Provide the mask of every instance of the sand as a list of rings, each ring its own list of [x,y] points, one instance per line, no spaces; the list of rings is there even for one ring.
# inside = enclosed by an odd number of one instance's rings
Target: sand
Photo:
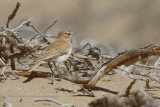
[[[55,82],[55,85],[51,85],[51,80],[49,77],[45,78],[40,77],[34,78],[27,82],[25,81],[29,79],[26,77],[20,76],[20,79],[16,79],[11,74],[7,79],[7,80],[3,82],[1,80],[0,85],[0,106],[3,106],[5,101],[6,102],[12,104],[13,107],[54,107],[58,107],[60,106],[52,102],[42,101],[36,102],[32,101],[36,98],[51,98],[64,104],[72,104],[75,106],[81,107],[85,107],[88,103],[98,98],[108,95],[114,96],[118,96],[119,93],[123,93],[123,91],[125,91],[128,86],[133,80],[131,79],[127,76],[118,74],[113,74],[115,75],[110,75],[110,78],[104,77],[100,80],[99,81],[96,86],[92,92],[94,93],[95,97],[91,97],[87,95],[85,95],[81,92],[76,93],[72,93],[61,91],[57,91],[56,88],[61,87],[73,89],[75,90],[80,89],[80,85],[64,80],[58,81]],[[137,81],[135,85],[133,87],[133,91],[135,91],[141,88],[145,91],[145,82],[141,81]],[[146,92],[157,97],[160,97],[160,89],[154,89]],[[150,86],[160,86],[160,84],[153,81],[149,83],[152,85]],[[146,79],[148,79],[140,76],[136,76],[137,78]],[[43,67],[41,67],[41,70],[43,70]],[[48,67],[46,71],[49,71]]]

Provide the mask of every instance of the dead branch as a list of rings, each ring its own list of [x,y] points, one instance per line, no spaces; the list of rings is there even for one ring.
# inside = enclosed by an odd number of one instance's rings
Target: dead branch
[[[127,51],[124,52],[119,54],[119,55],[106,63],[102,65],[102,67],[89,78],[75,77],[69,74],[63,75],[62,74],[62,78],[75,83],[80,84],[84,84],[84,87],[87,88],[93,88],[96,84],[100,78],[101,78],[105,75],[109,73],[110,71],[118,66],[119,66],[123,65],[128,66],[135,63],[136,62],[141,58],[141,59],[145,57],[154,56],[160,56],[160,46],[154,45],[150,45],[148,46],[143,48],[135,49]]]
[[[73,82],[77,84],[87,84],[90,80],[91,78],[82,77],[78,77],[74,76],[69,73],[64,73],[66,74],[62,74],[61,77],[63,79]]]
[[[104,64],[103,65],[100,69],[100,70],[93,74],[90,81],[86,84],[84,84],[84,87],[87,88],[93,88],[96,84],[100,78],[109,73],[110,71],[118,66],[123,65],[128,66],[132,64],[133,64],[138,61],[139,57],[143,58],[145,55],[145,57],[148,56],[146,57],[153,56],[160,56],[160,46],[154,45],[150,45],[148,46],[143,48],[135,49],[123,52],[124,53],[121,53],[116,57],[110,61]]]
[[[8,20],[6,26],[8,29],[9,27],[9,23],[15,16],[20,6],[20,3],[18,1],[15,8],[11,14],[8,18]]]
[[[74,105],[72,104],[63,104],[53,99],[49,98],[36,98],[32,101],[35,102],[42,101],[46,101],[53,102],[63,107],[74,107]]]

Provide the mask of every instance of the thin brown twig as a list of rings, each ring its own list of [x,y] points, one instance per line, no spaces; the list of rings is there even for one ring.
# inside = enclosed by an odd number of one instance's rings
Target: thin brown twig
[[[55,20],[53,24],[52,24],[43,31],[42,32],[41,34],[38,30],[38,35],[35,36],[30,39],[30,41],[31,41],[36,38],[43,35],[43,33],[44,33],[56,24],[58,20]],[[45,39],[45,41],[46,41],[46,40]]]
[[[133,94],[133,92],[131,92],[131,90],[133,86],[136,82],[136,79],[134,79],[130,84],[127,89],[125,93],[125,96],[127,96],[131,94]]]
[[[14,58],[9,59],[11,60],[11,66],[12,70],[16,70]],[[11,53],[14,53],[14,49],[13,45],[10,45],[10,49]]]
[[[48,30],[56,24],[58,20],[55,20],[54,22],[43,31],[41,32],[44,33],[48,31],[46,30]]]
[[[160,87],[154,86],[150,86],[149,81],[150,83],[149,79],[146,80],[146,84],[145,88],[148,89],[154,89],[156,88],[160,89]]]

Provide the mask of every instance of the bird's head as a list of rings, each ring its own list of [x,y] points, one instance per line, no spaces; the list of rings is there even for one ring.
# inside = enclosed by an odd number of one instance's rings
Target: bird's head
[[[73,35],[77,33],[72,32],[69,30],[64,30],[60,32],[59,31],[58,38],[62,38],[68,40],[70,40],[72,36]]]

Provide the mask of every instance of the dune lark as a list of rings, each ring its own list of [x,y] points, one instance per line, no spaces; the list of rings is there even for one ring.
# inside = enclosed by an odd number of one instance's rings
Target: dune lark
[[[50,62],[58,63],[58,64],[67,60],[70,55],[72,50],[72,46],[70,40],[71,40],[71,36],[76,33],[74,33],[68,30],[64,30],[60,32],[59,33],[57,39],[50,44],[44,51],[40,56],[37,63],[28,71],[30,72],[40,65],[43,61],[47,61],[50,68],[52,72],[52,84],[54,84],[54,73],[51,66]]]

